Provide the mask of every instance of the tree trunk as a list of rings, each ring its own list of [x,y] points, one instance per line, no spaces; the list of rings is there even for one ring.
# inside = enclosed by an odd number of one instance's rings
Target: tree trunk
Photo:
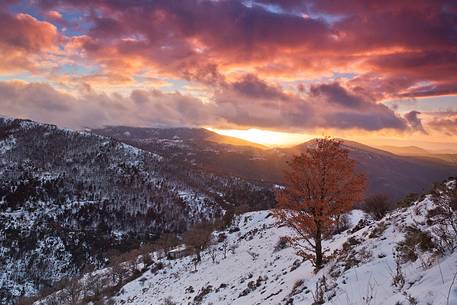
[[[316,235],[315,240],[315,266],[316,270],[320,270],[322,268],[323,264],[322,242],[322,235],[320,225],[317,225]]]
[[[336,233],[340,233],[341,227],[341,215],[337,215],[336,218]]]

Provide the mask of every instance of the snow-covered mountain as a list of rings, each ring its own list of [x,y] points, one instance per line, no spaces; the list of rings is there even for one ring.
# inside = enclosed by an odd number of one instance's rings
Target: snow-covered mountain
[[[242,305],[273,304],[384,305],[400,305],[457,304],[457,231],[451,227],[457,223],[456,204],[457,197],[455,192],[456,182],[452,179],[430,194],[393,211],[377,222],[362,211],[354,210],[349,215],[351,225],[344,231],[327,239],[324,243],[328,259],[325,267],[315,274],[310,263],[302,260],[293,248],[281,241],[281,237],[293,234],[287,227],[279,226],[270,211],[252,212],[241,215],[227,231],[213,233],[217,241],[203,253],[203,261],[195,267],[191,256],[171,260],[156,252],[152,253],[153,261],[145,265],[140,257],[132,268],[138,270],[135,279],[120,287],[110,290],[112,269],[105,269],[86,276],[81,282],[86,299],[94,296],[88,280],[96,274],[104,279],[104,288],[109,290],[111,295],[97,294],[100,304],[160,305],[165,304],[238,304]],[[48,297],[34,304],[44,304],[57,298]]]
[[[64,277],[77,276],[81,271],[104,267],[113,251],[124,251],[137,247],[141,242],[155,240],[163,232],[182,232],[195,222],[222,216],[223,210],[235,205],[236,193],[245,194],[245,203],[249,206],[250,196],[258,201],[267,202],[273,198],[270,191],[242,181],[207,174],[189,167],[184,167],[174,163],[164,156],[141,150],[110,138],[83,132],[60,129],[55,126],[35,123],[31,121],[0,118],[0,304],[9,304],[14,296],[34,294],[40,289],[52,286]]]
[[[378,222],[360,212],[351,213],[354,227],[326,241],[331,259],[326,268],[315,275],[309,263],[301,261],[292,247],[285,247],[280,238],[291,233],[286,227],[279,227],[269,211],[242,214],[227,232],[216,232],[218,242],[210,246],[196,270],[191,256],[170,260],[158,252],[128,261],[121,254],[130,250],[146,251],[144,246],[164,233],[181,233],[200,220],[213,220],[241,205],[246,210],[257,210],[271,207],[275,198],[266,180],[258,179],[261,183],[231,177],[246,172],[258,177],[270,170],[278,170],[285,157],[300,149],[282,150],[268,150],[243,143],[229,144],[230,139],[215,139],[209,131],[185,129],[155,130],[116,129],[124,138],[68,130],[29,121],[1,118],[0,124],[0,304],[13,304],[14,297],[33,295],[39,292],[42,298],[58,287],[65,287],[63,291],[42,300],[41,304],[105,304],[292,304],[312,304],[318,292],[327,304],[416,304],[445,304],[455,267],[456,257],[441,233],[451,231],[451,244],[456,245],[453,228],[437,223],[432,212],[437,202],[445,197],[440,189],[409,206],[396,210]],[[384,160],[394,160],[392,165],[405,164],[412,168],[419,163],[399,160],[390,154],[352,145],[348,147],[367,164]],[[401,175],[402,180],[417,171]],[[396,174],[403,168],[394,165]],[[125,132],[147,132],[142,135]],[[65,298],[51,298],[59,294]],[[57,284],[61,279],[71,279]],[[82,280],[74,280],[84,274]]]

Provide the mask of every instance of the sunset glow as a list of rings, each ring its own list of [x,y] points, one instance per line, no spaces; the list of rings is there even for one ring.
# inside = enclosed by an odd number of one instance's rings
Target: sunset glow
[[[0,115],[33,119],[75,129],[113,125],[153,127],[209,127],[219,132],[270,145],[286,145],[307,139],[309,135],[321,135],[323,130],[336,137],[363,138],[368,142],[382,142],[394,138],[398,145],[419,145],[438,142],[453,148],[457,142],[457,30],[455,1],[323,1],[228,0],[214,1],[171,1],[167,0],[129,1],[10,0],[0,2],[0,97]]]
[[[255,129],[239,130],[224,130],[208,128],[211,130],[220,134],[235,137],[255,143],[263,144],[270,147],[279,146],[289,146],[305,142],[315,137],[314,136],[303,134],[289,133]]]

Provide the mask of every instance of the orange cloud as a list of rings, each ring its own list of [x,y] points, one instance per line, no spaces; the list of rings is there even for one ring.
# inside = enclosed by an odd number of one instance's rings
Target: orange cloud
[[[40,56],[45,53],[57,50],[59,38],[59,34],[55,26],[47,22],[40,21],[29,15],[21,13],[13,15],[0,10],[0,52],[2,56],[0,63],[0,71],[4,72],[8,72],[26,70],[34,71],[38,69]]]

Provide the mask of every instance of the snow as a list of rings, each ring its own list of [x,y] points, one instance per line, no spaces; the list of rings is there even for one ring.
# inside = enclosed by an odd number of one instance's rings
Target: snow
[[[214,177],[187,167],[180,168],[169,161],[166,153],[164,158],[157,154],[145,151],[101,135],[60,129],[55,126],[19,120],[0,119],[0,125],[6,132],[0,140],[0,173],[2,185],[1,194],[15,194],[20,186],[28,190],[24,198],[9,200],[4,195],[0,197],[0,304],[11,304],[13,296],[32,296],[37,290],[67,277],[81,276],[83,265],[104,266],[107,261],[101,248],[92,243],[91,230],[95,230],[102,219],[107,219],[109,230],[114,233],[99,237],[110,242],[113,237],[128,248],[132,245],[124,244],[132,232],[144,231],[149,237],[162,232],[181,231],[198,221],[222,214],[222,209],[216,202],[215,190],[221,190],[224,195],[228,188],[225,178]],[[37,243],[45,240],[53,249],[49,249]],[[140,215],[144,225],[131,220]],[[82,237],[72,238],[72,232],[80,232]],[[205,189],[205,181],[211,181],[210,189]],[[51,258],[55,259],[53,263],[47,262]],[[100,204],[107,208],[100,209]],[[55,225],[63,230],[56,229]]]
[[[3,154],[14,148],[15,144],[16,144],[16,140],[14,137],[10,136],[9,137],[2,141],[0,141],[0,154]]]
[[[274,250],[280,237],[291,233],[287,227],[279,227],[269,211],[255,212],[242,215],[239,220],[239,232],[230,233],[226,232],[229,245],[235,247],[234,254],[229,251],[225,259],[221,251],[222,244],[217,244],[218,251],[217,262],[213,263],[208,253],[203,255],[203,260],[195,272],[191,257],[174,260],[161,259],[166,268],[156,272],[148,271],[137,279],[125,285],[118,296],[114,298],[117,304],[162,304],[167,297],[178,304],[199,304],[193,299],[206,288],[210,291],[203,298],[200,304],[284,304],[293,297],[293,304],[312,304],[316,282],[325,275],[329,291],[326,292],[327,304],[343,304],[347,305],[368,304],[410,304],[408,300],[416,299],[419,305],[434,304],[447,304],[447,298],[453,277],[457,270],[457,253],[434,260],[429,267],[423,267],[420,261],[430,258],[428,254],[421,254],[422,257],[415,262],[404,263],[401,267],[405,278],[404,288],[395,287],[392,283],[396,266],[395,251],[396,244],[404,239],[403,229],[408,225],[415,224],[427,229],[424,220],[425,213],[433,204],[429,196],[411,207],[393,212],[379,222],[370,221],[366,227],[356,232],[346,231],[324,242],[329,254],[336,250],[341,251],[318,273],[314,275],[313,268],[309,262],[301,262],[292,246],[278,251]],[[349,237],[361,240],[360,244],[354,246],[354,257],[341,254],[342,247]],[[368,215],[358,209],[348,214],[352,224],[356,224]],[[344,259],[357,258],[360,262],[346,269]],[[374,229],[382,225],[386,230],[374,237],[369,237]],[[452,287],[449,304],[457,304],[456,290]],[[330,275],[336,271],[341,273],[337,276]],[[294,285],[299,286],[293,293]]]
[[[347,214],[349,221],[352,226],[355,226],[361,220],[367,217],[366,213],[359,209],[355,209],[353,210]]]

